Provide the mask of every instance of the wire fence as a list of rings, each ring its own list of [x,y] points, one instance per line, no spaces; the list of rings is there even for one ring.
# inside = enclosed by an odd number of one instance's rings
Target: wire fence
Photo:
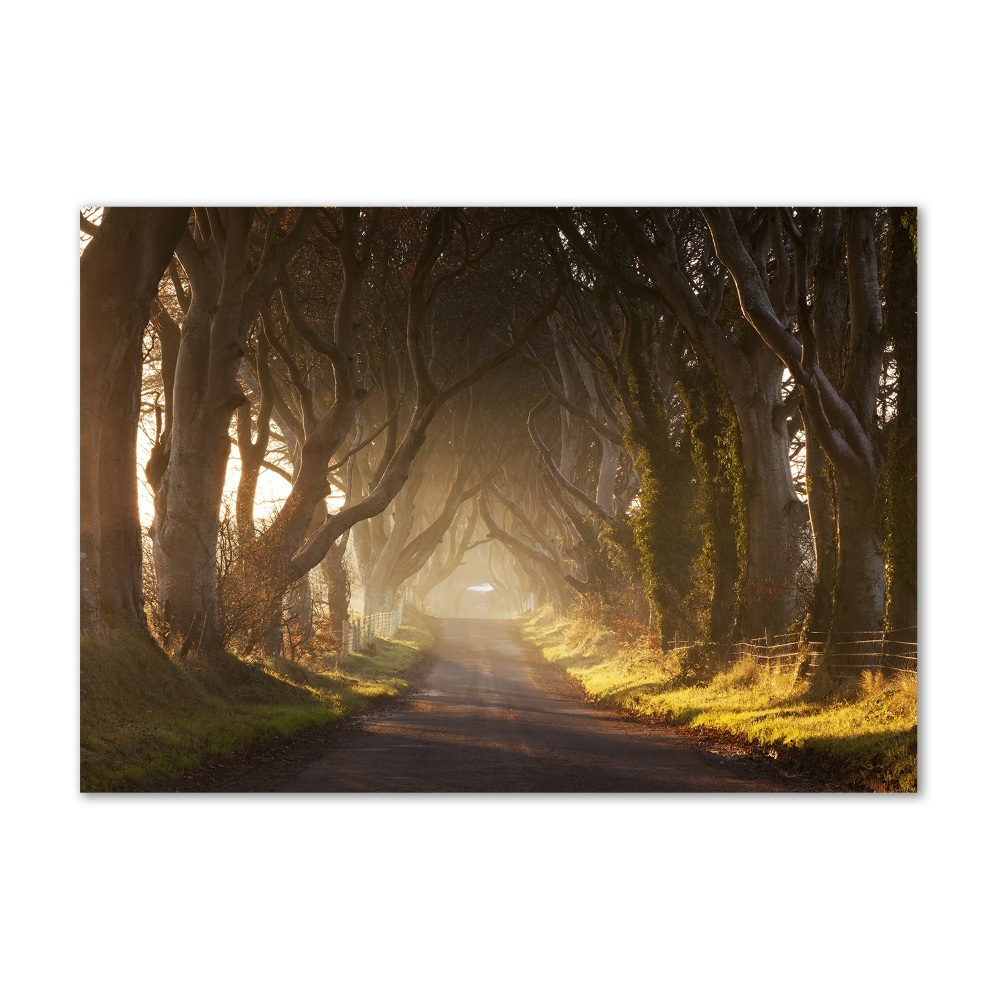
[[[856,678],[865,669],[917,674],[917,630],[915,626],[903,629],[840,634],[833,640],[821,633],[788,633],[738,641],[724,646],[734,658],[747,655],[762,664],[775,667],[802,665],[813,671],[823,663],[831,676],[844,679]],[[700,648],[703,644],[679,638],[664,646],[666,652]]]
[[[829,646],[827,666],[832,676],[853,676],[868,668],[913,674],[917,674],[917,633],[915,628],[866,633],[856,633],[839,638]]]
[[[720,650],[734,659],[748,655],[759,663],[774,668],[802,666],[811,672],[822,666],[835,678],[854,679],[864,670],[879,670],[917,675],[917,628],[839,634],[834,640],[821,633],[786,633],[741,640],[720,646]],[[407,587],[393,610],[365,616],[352,614],[345,623],[342,634],[342,656],[373,648],[376,638],[392,639],[399,632],[407,605],[422,611],[422,603],[415,593]],[[664,646],[664,652],[703,648],[704,644],[678,637]],[[522,612],[537,610],[533,593],[525,603]]]
[[[420,605],[419,599],[413,592],[407,589],[403,593],[397,605],[393,610],[365,616],[355,614],[351,614],[345,623],[342,631],[341,654],[345,657],[359,651],[373,648],[376,638],[392,639],[397,634],[402,624],[403,614],[406,607]]]

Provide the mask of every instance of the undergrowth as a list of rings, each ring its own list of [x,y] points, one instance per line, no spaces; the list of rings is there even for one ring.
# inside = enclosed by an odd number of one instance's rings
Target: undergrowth
[[[188,773],[207,759],[229,755],[272,738],[286,738],[308,727],[345,719],[399,695],[408,688],[407,674],[434,641],[422,618],[408,609],[400,631],[394,640],[377,639],[374,651],[354,654],[342,662],[329,655],[307,665],[279,658],[265,663],[248,663],[232,658],[210,664],[191,657],[182,662],[167,655],[148,635],[126,627],[115,628],[99,639],[81,639],[81,791],[155,789]]]
[[[772,668],[745,656],[731,663],[711,647],[685,653],[665,653],[639,645],[621,646],[613,634],[590,622],[557,619],[547,608],[533,616],[522,620],[524,638],[540,649],[545,659],[560,666],[581,683],[590,700],[608,702],[636,716],[698,729],[727,732],[742,740],[793,755],[813,774],[857,788],[882,791],[916,791],[917,768],[917,687],[915,675],[863,671],[856,684],[834,689],[806,675],[795,661]]]

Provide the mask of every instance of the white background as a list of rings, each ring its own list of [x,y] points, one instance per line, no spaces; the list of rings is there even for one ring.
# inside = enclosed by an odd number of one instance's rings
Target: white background
[[[970,3],[953,3],[931,23],[911,3],[731,4],[659,10],[641,3],[357,4],[352,14],[300,4],[220,6],[180,1],[167,7],[95,2],[64,12],[21,5],[5,15],[6,225],[2,244],[5,581],[2,763],[5,782],[5,975],[19,997],[283,997],[296,995],[564,997],[657,994],[838,997],[978,995],[994,934],[993,723],[996,713],[995,388],[986,381],[997,362],[994,33]],[[78,302],[77,209],[81,204],[357,204],[918,204],[920,212],[921,629],[920,792],[914,796],[355,796],[80,796],[78,790],[77,503]]]

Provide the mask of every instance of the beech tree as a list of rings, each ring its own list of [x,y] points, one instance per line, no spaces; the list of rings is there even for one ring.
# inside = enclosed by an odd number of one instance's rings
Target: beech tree
[[[186,208],[147,209],[106,207],[97,229],[81,218],[81,224],[92,236],[81,257],[81,380],[80,384],[81,482],[81,629],[93,633],[104,616],[115,615],[145,627],[142,587],[141,544],[135,459],[141,377],[142,338],[157,287],[191,212]]]
[[[425,605],[429,602],[435,589],[447,581],[465,564],[467,555],[480,546],[488,543],[481,530],[481,521],[476,504],[470,501],[459,508],[459,512],[448,529],[442,542],[430,554],[412,584],[413,590]],[[488,580],[496,586],[501,576],[491,566],[487,570]],[[515,602],[509,601],[509,607],[513,608]],[[508,594],[510,588],[504,588]]]
[[[287,564],[291,578],[297,578],[319,563],[332,543],[354,525],[383,512],[409,478],[414,461],[426,439],[431,423],[445,405],[516,354],[558,303],[562,286],[558,281],[531,278],[528,283],[537,290],[525,291],[535,314],[525,318],[514,316],[496,350],[483,340],[476,343],[475,351],[464,352],[469,364],[463,373],[462,357],[452,354],[445,365],[436,364],[432,341],[429,345],[425,324],[434,299],[444,285],[467,271],[478,258],[489,252],[493,243],[489,231],[481,248],[470,246],[469,237],[450,212],[443,209],[432,216],[424,243],[408,283],[405,343],[413,396],[408,422],[391,452],[384,452],[377,479],[363,497],[330,513],[321,526],[290,553]],[[440,270],[434,268],[451,242],[461,232],[461,252]],[[440,383],[432,368],[441,370],[445,377]]]
[[[688,214],[654,210],[641,217],[630,210],[617,210],[612,213],[640,265],[652,279],[670,313],[730,398],[738,422],[740,455],[745,478],[745,530],[746,566],[739,630],[750,636],[784,630],[793,622],[796,600],[796,576],[801,557],[798,539],[807,514],[794,489],[789,460],[788,418],[795,408],[782,394],[783,364],[766,343],[729,311],[724,313],[726,294],[725,275],[706,257],[712,250]],[[766,257],[773,241],[771,231],[765,226],[755,229],[757,258]],[[778,281],[789,278],[787,255],[778,254]]]
[[[230,426],[234,410],[246,403],[246,397],[237,389],[236,376],[245,353],[247,332],[265,304],[281,268],[303,243],[316,213],[311,210],[289,213],[279,210],[259,216],[251,209],[196,209],[193,227],[184,231],[176,250],[190,285],[190,298],[181,326],[181,336],[172,374],[164,365],[164,387],[169,406],[168,423],[150,457],[146,473],[155,492],[155,515],[152,531],[158,597],[168,628],[176,635],[198,631],[199,641],[207,650],[221,649],[222,638],[216,565],[220,508],[230,450]]]
[[[886,621],[890,629],[912,628],[917,625],[917,456],[917,394],[918,378],[916,272],[917,265],[916,212],[911,209],[891,209],[887,223],[889,231],[885,322],[895,373],[894,411],[889,424],[883,473],[887,498],[885,546],[889,569]]]
[[[411,474],[389,508],[381,514],[360,523],[355,530],[355,549],[362,569],[364,592],[364,614],[392,609],[403,584],[417,573],[442,542],[463,505],[476,496],[495,465],[495,449],[484,447],[483,436],[487,425],[484,409],[475,407],[472,395],[464,393],[439,420],[431,443],[421,450],[411,469]]]
[[[153,535],[159,597],[167,624],[174,634],[196,632],[199,644],[210,653],[223,647],[217,572],[218,513],[229,454],[232,413],[247,404],[247,389],[258,392],[256,438],[246,415],[236,418],[237,443],[244,455],[247,486],[237,505],[243,538],[235,576],[247,579],[263,566],[277,581],[266,603],[279,614],[281,593],[321,562],[332,545],[354,524],[381,513],[403,487],[436,414],[452,399],[515,354],[554,306],[560,293],[557,282],[529,275],[537,315],[514,321],[496,350],[478,344],[468,367],[437,364],[426,326],[440,293],[491,253],[500,233],[490,218],[446,209],[380,214],[352,209],[297,212],[197,209],[192,229],[183,235],[176,250],[185,278],[185,312],[175,349],[164,347],[166,418],[146,471],[157,495]],[[408,421],[386,450],[376,483],[333,513],[323,507],[331,491],[330,463],[352,436],[366,391],[358,363],[358,306],[375,247],[383,276],[403,291],[405,311],[400,340],[411,390]],[[268,528],[252,538],[248,512],[254,474],[266,449],[272,417],[285,423],[283,434],[295,438],[291,491]],[[311,316],[300,300],[304,287],[295,269],[295,258],[317,232],[332,244],[338,260],[336,306],[325,316]],[[321,377],[307,376],[286,340],[290,330],[321,363]],[[274,365],[282,365],[295,397],[293,405],[275,389]],[[246,361],[251,329],[257,327],[254,365]],[[371,332],[384,339],[385,329]]]
[[[732,210],[704,210],[718,255],[737,286],[743,313],[764,342],[792,374],[800,388],[810,428],[830,461],[836,486],[837,520],[837,573],[833,612],[833,627],[844,632],[875,631],[883,627],[885,611],[885,566],[880,518],[876,500],[881,465],[876,449],[876,413],[886,340],[876,241],[876,209],[851,209],[843,213],[831,211],[808,215],[809,226],[820,225],[831,242],[842,247],[847,297],[848,334],[839,353],[844,373],[838,388],[822,365],[821,345],[829,350],[838,332],[813,322],[812,301],[835,295],[836,273],[816,273],[810,266],[809,242],[791,211],[767,213],[765,225],[776,234],[771,244],[784,256],[792,255],[792,266],[770,272],[755,263],[750,250],[755,245],[753,215],[745,215],[742,234]],[[791,245],[786,247],[781,235],[786,232]]]
[[[134,458],[147,319],[162,382],[147,476],[156,501],[151,537],[157,594],[169,639],[190,635],[207,655],[278,650],[283,611],[310,628],[310,571],[322,566],[335,632],[348,612],[348,561],[357,557],[366,611],[388,609],[404,585],[436,601],[486,577],[512,612],[531,596],[616,621],[649,617],[653,636],[664,644],[678,632],[716,641],[801,626],[839,633],[916,625],[916,213],[910,209],[551,209],[109,209],[80,223],[91,239],[81,258],[81,622],[86,631],[116,616],[143,623],[143,600]],[[258,489],[265,468],[287,479],[288,497],[262,518]],[[241,468],[232,511],[221,511],[228,464],[235,449]]]

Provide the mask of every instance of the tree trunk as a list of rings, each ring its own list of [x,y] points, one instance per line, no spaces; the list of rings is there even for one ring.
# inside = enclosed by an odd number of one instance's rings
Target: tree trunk
[[[256,497],[261,469],[261,462],[265,456],[264,449],[258,450],[251,441],[252,417],[249,406],[242,406],[237,412],[237,422],[238,440],[240,444],[240,473],[236,492],[235,511],[238,538],[240,550],[248,550],[256,538],[257,530],[255,521],[256,505]],[[258,441],[267,432],[258,428]]]
[[[790,471],[787,434],[773,429],[773,406],[766,404],[755,406],[743,436],[746,479],[746,534],[747,556],[746,582],[741,619],[743,634],[750,637],[763,636],[768,628],[774,633],[782,633],[795,618],[796,576],[801,559],[798,542],[797,518],[805,519],[805,512],[795,494]]]
[[[159,601],[173,635],[185,635],[198,614],[205,616],[197,642],[210,653],[221,651],[224,639],[220,613],[217,566],[220,507],[230,450],[229,428],[233,406],[238,355],[232,350],[231,377],[212,384],[207,377],[214,342],[228,340],[212,330],[218,323],[232,322],[233,317],[217,314],[212,320],[197,295],[185,319],[174,387],[173,421],[167,465],[155,489],[155,514],[152,532]]]
[[[890,433],[885,473],[887,500],[887,556],[889,564],[887,623],[892,630],[917,626],[917,462],[918,458],[917,417],[918,369],[917,333],[917,288],[915,235],[916,209],[894,211],[892,218],[892,253],[887,292],[887,327],[896,360],[898,388],[895,414]],[[910,232],[911,224],[914,228],[914,237]]]
[[[382,536],[385,541],[377,552],[372,552],[362,568],[364,593],[364,614],[368,615],[389,610],[393,607],[398,583],[396,579],[396,563],[404,548],[414,520],[413,504],[418,491],[424,462],[418,459],[414,473],[406,481],[392,502],[393,517],[389,528]],[[382,514],[383,527],[389,524],[388,512]]]
[[[391,611],[396,605],[396,598],[397,592],[393,587],[381,584],[376,581],[365,585],[364,615],[369,615]]]
[[[183,419],[176,419],[173,431],[170,462],[156,492],[153,538],[159,603],[163,607],[172,635],[184,634],[200,611],[206,617],[200,643],[209,649],[221,648],[223,637],[220,614],[216,557],[219,531],[219,511],[229,451],[227,426],[223,423],[221,436],[211,425],[221,422],[198,423],[185,427]]]
[[[141,600],[134,597],[135,578],[141,579],[141,551],[125,541],[138,527],[137,500],[134,518],[127,499],[129,485],[104,483],[104,493],[110,492],[118,506],[105,517],[109,531],[119,532],[120,549],[102,571],[102,475],[127,477],[135,488],[134,441],[126,462],[118,466],[102,461],[102,437],[111,420],[105,418],[111,392],[116,386],[127,394],[131,374],[118,375],[121,364],[141,365],[141,358],[132,350],[141,340],[157,285],[186,224],[189,208],[152,209],[106,208],[100,227],[81,257],[81,363],[80,424],[81,454],[81,629],[92,633],[99,623],[103,591],[112,602],[141,622]],[[131,407],[115,407],[119,419],[130,419]],[[121,445],[128,432],[121,432],[116,445]]]
[[[604,437],[600,437],[599,441],[602,452],[601,462],[595,499],[597,504],[606,511],[612,514],[616,513],[615,504],[615,487],[622,448]]]
[[[106,616],[123,617],[144,627],[147,623],[143,602],[142,571],[142,541],[138,507],[138,484],[136,468],[136,449],[140,402],[142,351],[141,338],[134,338],[127,347],[107,401],[101,433],[100,468],[101,612]]]
[[[349,616],[350,591],[348,570],[345,564],[347,547],[347,534],[330,548],[321,565],[327,584],[330,635],[335,639],[341,635],[345,623]]]
[[[810,630],[825,634],[829,632],[833,618],[833,603],[837,574],[836,517],[833,470],[812,429],[808,414],[804,414],[806,433],[806,473],[808,508],[814,548],[815,570],[814,586],[808,625]]]
[[[682,611],[682,601],[688,589],[689,554],[682,534],[683,518],[689,506],[683,487],[688,470],[681,471],[682,463],[673,455],[668,442],[656,446],[645,443],[635,456],[642,483],[639,509],[632,522],[636,546],[639,553],[639,566],[652,614],[653,623],[663,645],[668,643],[679,628],[688,629],[690,624]]]
[[[301,641],[310,638],[313,633],[313,621],[311,577],[307,574],[294,583],[288,594],[288,605],[291,616],[291,628]]]
[[[837,477],[838,525],[838,556],[837,579],[834,604],[834,628],[839,633],[879,631],[883,626],[885,603],[885,567],[881,544],[881,526],[873,489],[862,477],[854,478],[841,473]]]

